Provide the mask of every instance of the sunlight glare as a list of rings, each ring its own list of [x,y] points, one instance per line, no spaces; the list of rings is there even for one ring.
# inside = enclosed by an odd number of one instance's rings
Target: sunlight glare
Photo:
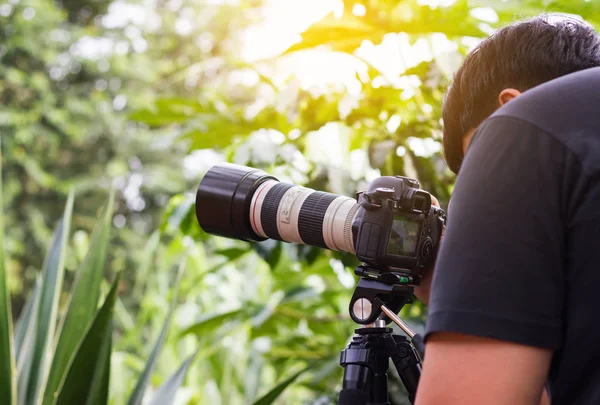
[[[386,124],[386,128],[391,134],[395,133],[401,124],[401,118],[398,114],[393,114],[389,119]]]
[[[366,15],[366,7],[362,4],[355,4],[353,7],[352,13],[353,15],[361,17]]]
[[[419,157],[429,157],[436,153],[441,152],[441,144],[433,139],[431,138],[427,138],[423,139],[415,137],[410,137],[407,139],[407,143],[415,155]]]
[[[368,66],[359,57],[373,65],[384,77],[373,84],[377,86],[385,85],[406,88],[402,80],[402,73],[409,68],[441,56],[442,60],[448,59],[445,55],[456,52],[456,44],[442,34],[435,34],[428,38],[421,38],[411,45],[407,33],[390,33],[385,35],[381,43],[376,44],[366,40],[355,53],[359,58],[339,52],[331,52],[326,49],[314,49],[293,53],[277,60],[269,67],[264,68],[273,70],[269,75],[277,86],[285,86],[290,77],[297,80],[300,88],[316,93],[322,93],[339,87],[354,96],[360,94]],[[264,10],[264,22],[247,30],[244,35],[243,59],[249,62],[273,62],[273,58],[294,43],[299,41],[301,32],[331,12],[340,17],[344,2],[337,0],[268,0]],[[455,0],[420,0],[422,4],[432,7],[447,6],[452,4]],[[356,3],[351,10],[356,17],[366,14],[366,6]],[[455,67],[451,60],[449,64],[441,69],[445,72]],[[406,89],[405,97],[409,97],[411,93],[410,89]]]
[[[331,12],[337,12],[344,4],[339,0],[268,0],[263,9],[263,22],[246,30],[244,37],[245,46],[242,51],[242,58],[247,61],[255,61],[270,58],[278,55],[299,39],[299,35],[313,23],[319,20]]]
[[[417,0],[417,4],[421,5],[422,6],[428,6],[433,9],[440,7],[447,7],[455,3],[457,1],[455,0]]]
[[[498,15],[495,10],[490,7],[478,7],[470,10],[470,15],[482,21],[490,23],[498,23],[499,19]]]

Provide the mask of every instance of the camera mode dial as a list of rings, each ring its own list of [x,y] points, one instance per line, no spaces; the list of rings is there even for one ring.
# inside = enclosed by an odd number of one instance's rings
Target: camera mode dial
[[[395,196],[395,190],[391,188],[381,187],[380,187],[376,189],[376,193],[380,200],[381,199],[393,199]]]
[[[433,240],[429,237],[427,237],[422,244],[420,252],[420,255],[423,262],[427,262],[432,254],[434,249]]]

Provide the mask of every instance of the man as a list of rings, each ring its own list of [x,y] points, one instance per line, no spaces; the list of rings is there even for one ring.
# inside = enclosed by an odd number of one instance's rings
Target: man
[[[426,333],[426,355],[416,405],[526,405],[539,404],[546,386],[552,405],[572,404],[583,405],[600,404],[600,67],[600,39],[590,27],[573,21],[548,22],[544,16],[499,30],[472,52],[456,74],[444,104],[444,148],[449,166],[459,174],[449,211],[448,222],[433,278]],[[426,284],[418,293],[426,302],[428,297]]]

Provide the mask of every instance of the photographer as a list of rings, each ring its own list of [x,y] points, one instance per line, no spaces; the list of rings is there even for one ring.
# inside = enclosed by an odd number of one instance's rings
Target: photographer
[[[424,367],[417,396],[417,405],[463,404],[504,405],[539,404],[545,387],[552,404],[600,404],[600,328],[598,313],[600,302],[600,67],[600,40],[591,27],[568,19],[550,23],[546,17],[540,17],[501,29],[474,49],[456,75],[444,103],[444,147],[449,167],[459,174],[450,207],[447,227],[437,261],[429,298],[427,282],[417,294],[429,304]]]

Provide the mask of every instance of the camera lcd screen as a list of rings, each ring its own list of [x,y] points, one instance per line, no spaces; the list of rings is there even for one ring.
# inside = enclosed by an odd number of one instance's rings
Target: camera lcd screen
[[[394,217],[394,218],[387,248],[387,254],[401,256],[415,256],[416,254],[417,244],[420,232],[421,225],[420,221],[409,219],[402,217]]]

